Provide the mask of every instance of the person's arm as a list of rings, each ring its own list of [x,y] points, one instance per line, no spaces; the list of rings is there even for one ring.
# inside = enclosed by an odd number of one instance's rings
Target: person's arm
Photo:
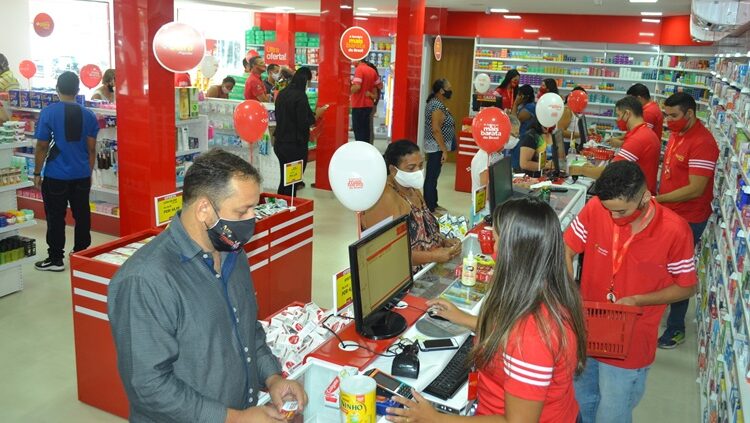
[[[432,126],[431,128],[433,137],[437,142],[442,153],[442,161],[444,162],[447,157],[448,149],[441,130],[445,120],[445,115],[442,110],[436,109],[432,112],[431,121]]]
[[[1,124],[11,119],[4,107],[0,103],[0,124]]]
[[[427,306],[433,310],[437,316],[445,318],[453,323],[464,327],[473,331],[475,331],[477,326],[478,317],[468,313],[460,309],[451,302],[445,299],[439,298],[427,301]]]
[[[295,97],[295,102],[294,106],[296,115],[300,121],[301,126],[308,128],[314,125],[316,120],[316,116],[311,109],[308,100],[307,102],[307,98],[304,94],[297,97]]]
[[[664,203],[685,202],[700,197],[704,192],[710,181],[709,177],[690,174],[689,177],[689,184],[668,193],[662,194],[656,196],[656,200],[660,203]]]
[[[34,181],[35,186],[37,189],[41,189],[41,184],[42,180],[41,175],[40,177],[43,168],[45,159],[47,156],[49,148],[49,141],[46,141],[37,139],[34,152],[35,156]]]
[[[619,304],[635,306],[645,306],[669,304],[689,298],[696,292],[696,286],[684,287],[674,284],[657,291],[645,294],[641,294],[623,298],[616,302]]]
[[[521,146],[520,151],[520,165],[522,169],[529,171],[535,172],[539,170],[539,161],[533,161],[533,157],[536,150],[532,148],[525,146]]]
[[[440,247],[427,251],[422,251],[412,248],[412,263],[414,266],[431,263],[443,263],[449,261],[461,253],[461,245],[460,243],[451,247]]]
[[[566,266],[570,277],[573,279],[575,274],[573,266],[573,262],[578,253],[571,248],[566,244],[565,251]]]
[[[598,179],[601,175],[606,167],[607,166],[594,166],[588,163],[581,166],[570,166],[570,176],[584,176],[593,179]]]
[[[219,86],[215,85],[214,85],[210,87],[209,88],[206,93],[206,97],[213,98],[218,98],[219,96]]]
[[[361,90],[364,77],[364,72],[360,66],[356,66],[355,70],[351,85],[351,94],[357,93]]]
[[[227,420],[228,408],[220,402],[205,396],[176,376],[172,364],[178,359],[181,347],[175,335],[181,315],[180,307],[169,285],[139,276],[127,276],[121,279],[115,276],[109,287],[108,315],[116,348],[119,373],[127,391],[134,394],[130,399],[138,409],[146,411],[157,420],[168,421],[205,421],[220,422]]]
[[[89,162],[90,168],[92,171],[95,167],[96,159],[96,137],[92,137],[88,136],[86,140],[87,140],[87,147],[89,158]]]
[[[91,100],[105,100],[105,99],[102,95],[101,89],[101,85],[94,93],[91,98],[93,99]]]
[[[607,142],[608,142],[608,144],[614,148],[620,148],[623,146],[624,142],[624,135],[620,135],[620,136],[610,138]]]
[[[574,258],[579,254],[583,253],[587,243],[588,229],[587,229],[589,209],[593,203],[589,202],[573,220],[565,231],[563,235],[566,248],[565,253],[566,264],[569,275],[573,280],[575,274],[573,266]]]
[[[566,139],[574,139],[574,136],[578,136],[572,132],[568,130],[570,123],[572,119],[572,111],[566,106],[564,109],[563,115],[557,125],[558,128],[562,128],[563,137]]]

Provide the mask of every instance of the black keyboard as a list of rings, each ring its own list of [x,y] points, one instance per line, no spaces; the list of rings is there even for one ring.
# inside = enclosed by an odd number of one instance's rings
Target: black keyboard
[[[473,347],[473,342],[474,336],[470,335],[463,343],[443,370],[424,390],[424,392],[443,400],[447,400],[452,397],[456,392],[468,379],[470,368],[468,361],[468,357]]]

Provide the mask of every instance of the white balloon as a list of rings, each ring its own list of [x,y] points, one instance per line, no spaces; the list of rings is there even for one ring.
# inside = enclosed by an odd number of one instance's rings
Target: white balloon
[[[485,73],[479,73],[475,78],[474,82],[474,86],[475,90],[479,93],[484,93],[488,91],[490,87],[491,81],[490,77]]]
[[[564,107],[563,99],[557,93],[545,93],[539,100],[536,105],[536,116],[540,124],[544,127],[549,128],[556,125],[563,115]]]
[[[203,76],[207,78],[211,78],[215,75],[218,70],[218,65],[219,67],[218,60],[213,56],[207,55],[203,57],[203,58],[199,66]]]
[[[332,157],[329,165],[328,174],[332,190],[339,201],[347,208],[354,211],[365,211],[374,206],[381,196],[385,187],[387,172],[384,160],[380,152],[372,145],[366,142],[354,141],[343,145],[336,150]]]

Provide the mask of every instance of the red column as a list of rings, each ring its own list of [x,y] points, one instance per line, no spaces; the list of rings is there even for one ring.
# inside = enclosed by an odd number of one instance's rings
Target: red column
[[[394,91],[392,136],[394,140],[406,138],[416,142],[418,130],[417,126],[419,109],[422,52],[423,45],[425,10],[425,0],[398,0],[398,7],[396,47],[396,61],[394,74],[395,78]]]
[[[162,68],[155,59],[152,50],[152,41],[155,33],[163,24],[173,21],[174,0],[114,0],[114,13],[115,60],[117,72],[117,129],[118,135],[121,236],[155,226],[154,197],[175,191],[175,113],[173,73]]]
[[[284,46],[289,53],[288,61],[285,65],[289,66],[293,66],[295,61],[295,43],[296,21],[296,14],[290,14],[283,13],[277,14],[276,29],[276,41]]]
[[[321,0],[320,29],[320,36],[319,97],[319,105],[331,104],[323,119],[323,129],[317,143],[316,158],[316,188],[330,190],[331,188],[328,178],[328,167],[332,156],[336,149],[348,141],[351,67],[351,62],[340,53],[339,40],[344,30],[352,25],[352,14],[353,0]]]

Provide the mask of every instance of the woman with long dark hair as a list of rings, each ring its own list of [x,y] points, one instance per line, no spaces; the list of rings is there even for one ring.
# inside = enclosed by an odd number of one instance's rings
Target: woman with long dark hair
[[[292,186],[284,186],[284,165],[299,160],[303,160],[303,171],[308,159],[308,145],[310,133],[310,128],[315,122],[327,110],[328,106],[319,107],[314,114],[309,105],[306,89],[312,77],[312,73],[308,67],[301,67],[295,73],[288,86],[279,92],[275,102],[276,128],[274,134],[275,139],[274,146],[274,151],[279,160],[281,177],[277,193],[292,196]]]
[[[511,115],[517,117],[520,122],[519,139],[523,140],[529,127],[532,122],[532,119],[536,117],[536,106],[534,89],[531,85],[525,84],[518,89],[518,93],[511,109]],[[514,170],[520,170],[520,148],[521,142],[511,150],[511,163]]]
[[[503,105],[503,109],[508,110],[512,108],[514,103],[517,92],[516,93],[520,80],[520,73],[515,69],[511,69],[506,73],[504,78],[500,84],[495,90],[495,94],[502,96]]]
[[[451,98],[453,92],[450,82],[445,79],[439,79],[433,82],[432,88],[427,100],[427,105],[425,109],[424,148],[427,160],[424,187],[424,197],[428,207],[431,212],[445,213],[447,211],[438,205],[438,193],[437,186],[443,163],[447,158],[448,152],[454,150],[456,133],[455,119],[444,103]]]
[[[540,124],[536,117],[533,117],[524,136],[519,142],[520,148],[520,170],[530,177],[540,177],[543,171],[553,169],[553,154],[557,153],[560,160],[564,157],[562,138],[555,136],[555,129],[545,128]],[[554,143],[558,144],[555,148]]]
[[[574,376],[582,371],[586,357],[585,325],[580,295],[566,268],[565,248],[557,215],[549,205],[540,199],[528,197],[506,201],[494,211],[493,228],[496,237],[498,255],[493,277],[478,316],[467,314],[443,298],[428,302],[428,306],[439,316],[477,332],[471,359],[478,372],[478,397],[477,420],[491,422],[542,422],[575,423],[579,413],[573,386]],[[437,414],[429,402],[415,391],[413,400],[393,397],[407,408],[388,409],[388,420],[394,422],[460,422],[469,418]]]
[[[549,93],[554,93],[559,95],[559,91],[556,80],[548,78],[543,80],[541,85],[539,89],[538,96],[537,98],[541,98],[544,94]]]

